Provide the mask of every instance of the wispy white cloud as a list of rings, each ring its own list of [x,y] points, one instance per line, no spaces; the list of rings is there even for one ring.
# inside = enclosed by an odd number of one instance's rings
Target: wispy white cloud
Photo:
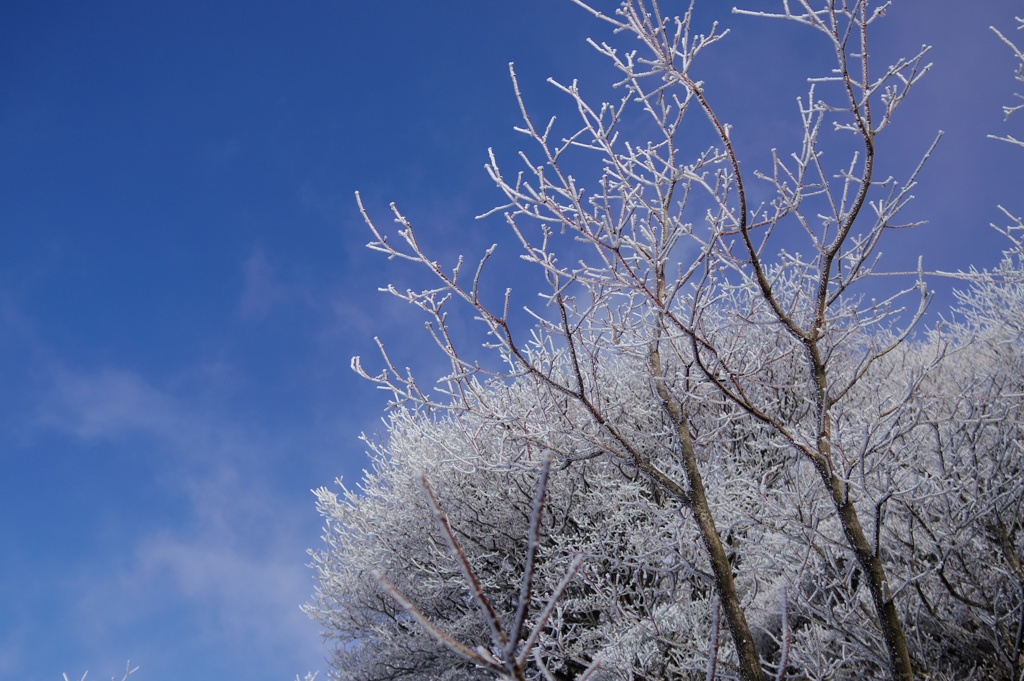
[[[60,367],[51,367],[47,384],[42,391],[37,414],[38,425],[62,430],[83,439],[116,439],[132,433],[149,433],[168,438],[177,439],[189,420],[172,396],[152,386],[136,373],[119,369],[105,369],[91,373],[76,372]]]
[[[243,264],[244,289],[238,305],[238,314],[241,319],[248,321],[257,321],[266,317],[277,305],[286,300],[288,294],[285,287],[278,278],[276,270],[262,249],[255,249]]]
[[[125,649],[132,660],[156,670],[173,667],[184,651],[216,646],[220,658],[246,659],[255,647],[279,659],[288,679],[318,665],[323,657],[317,626],[299,611],[314,589],[305,551],[316,539],[317,521],[311,497],[305,500],[267,473],[286,445],[286,434],[268,437],[264,428],[225,407],[196,396],[204,391],[192,383],[159,386],[138,373],[117,367],[85,372],[51,364],[36,390],[33,428],[59,432],[83,443],[144,444],[145,449],[162,453],[154,468],[170,498],[179,500],[156,515],[158,524],[138,527],[114,556],[87,555],[68,560],[66,577],[75,633],[82,645],[104,651]],[[159,647],[140,637],[142,651],[120,642],[135,637],[135,632],[165,626],[164,621],[178,621],[184,636]],[[0,677],[6,657],[18,668],[20,643],[10,650],[0,649]],[[89,666],[112,664],[124,656],[118,651]]]
[[[0,678],[14,678],[14,674],[18,669],[23,668],[26,663],[24,652],[25,643],[23,635],[18,635],[5,640],[0,638]]]
[[[176,640],[162,642],[163,647],[154,645],[152,632],[142,640],[143,650],[132,649],[132,658],[157,673],[181,664],[180,656],[215,648],[222,659],[237,659],[239,675],[251,675],[253,664],[265,664],[269,653],[287,676],[320,666],[324,655],[317,626],[300,611],[300,605],[308,600],[313,583],[305,562],[301,514],[283,505],[264,489],[247,489],[243,481],[230,482],[235,475],[227,470],[204,485],[210,492],[193,499],[193,517],[182,526],[168,527],[137,542],[126,561],[117,569],[97,574],[92,569],[81,574],[74,611],[87,642],[105,650],[119,644],[118,637],[163,626],[182,632]]]
[[[182,599],[204,614],[202,635],[233,645],[254,645],[302,653],[306,659],[315,659],[320,650],[317,628],[298,610],[311,594],[312,580],[304,560],[303,524],[308,515],[285,505],[262,485],[250,485],[229,468],[216,475],[191,485],[194,516],[188,527],[150,537],[139,544],[133,561],[119,581],[134,583],[139,591]]]

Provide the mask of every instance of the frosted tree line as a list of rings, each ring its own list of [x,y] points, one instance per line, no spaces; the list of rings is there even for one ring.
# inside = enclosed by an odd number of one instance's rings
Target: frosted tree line
[[[876,152],[900,107],[929,68],[926,49],[886,65],[869,61],[871,34],[890,4],[853,0],[784,0],[772,10],[733,10],[762,20],[798,23],[831,50],[833,63],[815,66],[799,108],[803,142],[757,169],[733,146],[732,129],[692,70],[727,35],[714,26],[699,31],[690,12],[672,17],[657,0],[625,0],[613,13],[573,0],[613,31],[592,45],[617,73],[620,100],[594,103],[575,83],[554,83],[579,113],[572,127],[534,117],[511,73],[522,116],[523,153],[511,162],[491,156],[487,170],[505,199],[490,215],[502,216],[546,286],[527,320],[517,312],[528,296],[511,290],[494,305],[485,253],[478,263],[439,264],[397,207],[393,232],[363,209],[375,250],[428,271],[436,282],[424,290],[388,290],[421,310],[450,371],[436,384],[422,385],[383,352],[374,369],[354,368],[394,395],[386,439],[368,439],[373,465],[357,488],[317,490],[326,543],[312,553],[319,588],[308,609],[333,644],[335,679],[630,679],[1024,679],[1024,222],[1006,210],[1004,260],[993,270],[962,273],[956,308],[924,329],[928,271],[891,273],[877,255],[891,230],[908,226],[901,218],[922,166],[899,181],[876,173]],[[447,322],[455,305],[471,311],[490,335],[484,355]],[[1024,54],[999,32],[1019,62],[1018,80],[1024,81]],[[699,150],[692,139],[713,139]]]

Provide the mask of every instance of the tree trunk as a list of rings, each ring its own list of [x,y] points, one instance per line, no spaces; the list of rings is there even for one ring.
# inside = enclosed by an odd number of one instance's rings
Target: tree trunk
[[[845,536],[867,578],[879,623],[888,649],[890,673],[893,679],[900,681],[913,681],[914,677],[908,645],[902,621],[893,600],[883,562],[866,537],[855,507],[846,492],[844,483],[829,470],[819,465],[819,470],[831,496],[841,522]]]
[[[651,348],[650,359],[658,393],[665,409],[676,427],[680,457],[683,462],[690,490],[682,499],[692,511],[708,554],[715,581],[715,588],[737,651],[740,675],[744,681],[768,681],[762,668],[759,655],[737,593],[730,563],[719,534],[708,502],[689,428],[688,419],[681,406],[669,392],[664,382],[664,373],[656,342]]]
[[[697,522],[703,541],[708,553],[719,599],[738,654],[740,675],[744,681],[763,681],[767,679],[761,666],[760,659],[735,587],[731,565],[714,522],[706,496],[687,422],[684,416],[678,426],[681,453],[690,486],[691,509]]]

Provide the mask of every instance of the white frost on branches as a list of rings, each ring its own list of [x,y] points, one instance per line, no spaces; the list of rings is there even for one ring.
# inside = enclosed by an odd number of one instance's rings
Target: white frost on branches
[[[1018,46],[995,27],[990,27],[1000,40],[1008,46],[1013,52],[1018,62],[1016,73],[1016,80],[1021,83],[1024,83],[1024,54]],[[1003,106],[1003,110],[1007,119],[1024,108],[1024,103],[1019,104]],[[1007,142],[1019,146],[1024,146],[1024,141],[1018,139],[1012,136],[999,137],[1001,136],[990,135],[991,138]],[[1024,30],[1024,18],[1017,17],[1018,26],[1018,30]],[[1017,99],[1024,100],[1024,94],[1019,92],[1014,94]]]
[[[620,100],[593,105],[577,83],[555,84],[579,113],[575,128],[535,120],[511,71],[527,146],[512,172],[492,152],[486,169],[506,200],[487,215],[501,215],[546,286],[526,325],[516,320],[512,290],[493,308],[482,283],[493,247],[473,266],[439,264],[406,216],[392,205],[397,231],[382,228],[359,200],[376,251],[425,269],[436,282],[426,289],[388,292],[419,308],[450,370],[433,389],[422,386],[381,348],[383,368],[371,374],[357,358],[352,367],[395,397],[384,441],[368,441],[374,463],[357,489],[316,490],[326,545],[311,553],[320,588],[308,610],[333,642],[336,679],[650,679],[1021,678],[1024,673],[1024,328],[1024,262],[1019,219],[1006,231],[1010,245],[1001,268],[967,274],[957,310],[931,333],[912,334],[930,298],[922,268],[880,296],[879,245],[900,222],[922,165],[901,181],[875,177],[875,152],[899,107],[929,68],[925,49],[875,73],[869,68],[868,33],[889,6],[860,0],[783,0],[780,12],[737,10],[738,14],[796,22],[820,34],[833,62],[826,74],[813,74],[798,111],[803,144],[789,155],[772,150],[768,168],[750,172],[725,120],[692,68],[726,32],[696,33],[691,12],[667,17],[655,0],[626,0],[612,16],[573,0],[615,29],[615,40],[591,43],[617,72]],[[490,334],[485,349],[502,360],[482,363],[448,323],[454,305],[466,306]],[[690,136],[696,124],[704,124],[712,145],[695,151]],[[753,205],[753,186],[771,199]]]
[[[133,674],[138,671],[139,667],[132,667],[130,661],[126,662],[125,671],[121,681],[126,681]],[[85,681],[89,672],[84,672],[80,681]],[[62,676],[63,676],[64,681],[71,681],[65,672]],[[116,677],[112,677],[112,681],[115,681]]]

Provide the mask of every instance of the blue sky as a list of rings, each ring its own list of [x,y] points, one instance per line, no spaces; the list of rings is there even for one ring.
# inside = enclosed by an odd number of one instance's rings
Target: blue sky
[[[99,679],[116,675],[130,658],[142,679],[284,679],[325,666],[317,628],[298,611],[314,586],[304,550],[319,542],[320,525],[309,490],[342,476],[354,484],[366,462],[358,433],[377,431],[386,397],[351,374],[348,360],[359,353],[373,367],[373,335],[389,341],[400,361],[431,371],[418,316],[376,291],[378,286],[415,275],[361,248],[369,240],[352,198],[357,188],[385,223],[387,201],[396,200],[443,256],[480,251],[498,238],[502,224],[471,219],[502,200],[482,170],[489,145],[512,163],[517,115],[506,68],[512,60],[538,113],[564,112],[564,103],[544,81],[549,75],[603,89],[610,71],[583,41],[589,33],[607,39],[607,29],[566,0],[410,2],[55,2],[0,4],[0,385],[0,680],[57,681],[62,672]],[[887,250],[893,264],[914,262],[919,252],[935,270],[993,265],[1003,244],[986,226],[999,218],[996,203],[1023,212],[1020,153],[984,136],[1011,131],[1000,114],[1014,88],[1012,55],[987,29],[993,23],[1011,31],[1019,1],[901,0],[881,27],[876,45],[880,59],[930,42],[936,67],[885,138],[883,166],[897,171],[914,164],[938,128],[947,131],[910,212],[932,225],[895,236]],[[735,35],[705,58],[705,78],[744,146],[761,150],[791,142],[801,79],[820,54],[805,34],[723,14]],[[699,2],[701,21],[732,4]],[[948,285],[940,281],[938,307],[948,303]]]

